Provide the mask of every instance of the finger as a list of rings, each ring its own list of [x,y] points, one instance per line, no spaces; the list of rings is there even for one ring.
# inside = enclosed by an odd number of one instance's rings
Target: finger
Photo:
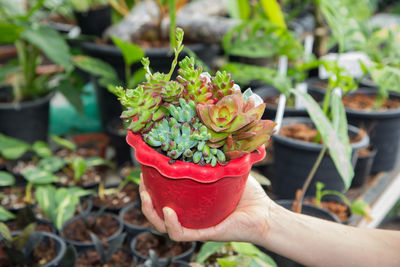
[[[146,188],[143,181],[143,176],[141,172],[140,177],[139,191],[140,193],[147,190],[146,189]]]
[[[141,191],[140,195],[142,202],[142,211],[143,213],[146,217],[153,225],[159,232],[164,233],[166,232],[166,228],[163,220],[159,217],[154,208],[152,204],[152,202],[150,196],[147,191]]]
[[[208,240],[212,239],[215,234],[215,228],[213,227],[202,229],[189,229],[182,226],[179,221],[176,212],[172,209],[168,207],[163,208],[165,226],[169,236],[172,240],[179,241],[197,241]]]

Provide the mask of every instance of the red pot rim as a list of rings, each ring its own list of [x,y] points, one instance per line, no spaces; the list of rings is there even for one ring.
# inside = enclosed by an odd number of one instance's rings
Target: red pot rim
[[[135,134],[131,131],[128,131],[127,139],[127,143],[135,149],[135,157],[137,161],[144,165],[152,167],[156,169],[164,176],[173,179],[190,179],[202,183],[213,183],[224,177],[238,177],[249,173],[253,164],[263,159],[266,153],[264,145],[260,146],[256,151],[245,155],[237,159],[231,160],[228,164],[223,166],[218,164],[214,168],[209,164],[203,166],[193,163],[177,161],[173,164],[169,164],[170,158],[159,153],[144,142],[140,134]]]

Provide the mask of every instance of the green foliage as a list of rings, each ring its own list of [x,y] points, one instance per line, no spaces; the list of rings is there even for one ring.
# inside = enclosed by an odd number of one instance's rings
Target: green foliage
[[[251,7],[249,1],[245,0],[229,0],[228,2],[227,9],[228,7],[228,12],[231,18],[244,20],[248,20],[250,18],[251,12]]]
[[[68,140],[55,135],[52,135],[51,138],[54,142],[63,147],[67,148],[67,149],[72,151],[76,151],[76,144]]]
[[[303,55],[303,48],[293,35],[287,29],[262,19],[255,19],[241,24],[234,27],[225,34],[222,44],[225,52],[230,55],[241,56],[251,58],[266,58],[279,55],[286,55],[290,59],[295,59]]]
[[[359,214],[366,217],[368,220],[370,217],[370,208],[368,204],[362,200],[356,200],[352,202],[342,193],[334,190],[323,190],[323,189],[325,185],[321,182],[317,182],[316,185],[316,205],[319,206],[324,197],[330,195],[339,197],[344,203],[346,205],[350,208],[351,212],[355,214]]]
[[[111,38],[113,42],[120,50],[123,56],[125,64],[129,66],[140,61],[145,55],[144,51],[137,45],[132,43],[126,42],[114,36],[111,37]]]
[[[39,157],[44,158],[48,158],[52,156],[52,153],[46,142],[41,141],[37,141],[32,145],[32,149]]]
[[[278,26],[286,29],[286,24],[285,22],[283,13],[277,0],[260,0],[263,10],[267,17],[268,17],[269,21]]]
[[[0,207],[0,222],[2,222],[10,220],[17,218],[16,217],[13,213],[9,212],[8,210],[1,206]]]
[[[4,223],[0,222],[0,241],[3,245],[3,249],[7,256],[8,262],[12,265],[20,266],[28,264],[31,254],[36,247],[43,239],[43,235],[39,232],[34,232],[36,225],[33,223],[24,228],[22,232],[18,235],[13,237],[9,228]]]
[[[91,190],[86,190],[79,187],[60,188],[56,188],[52,186],[48,185],[49,186],[41,186],[37,188],[35,192],[35,196],[41,209],[46,217],[50,219],[58,230],[60,230],[65,222],[74,216],[76,209],[81,197],[92,195],[94,192]]]
[[[11,137],[6,136],[0,133],[0,153],[4,158],[12,160],[15,159],[19,158],[24,154],[30,149],[30,145],[25,142],[22,141]]]
[[[216,260],[221,267],[236,266],[250,267],[251,266],[268,266],[272,267],[277,266],[273,259],[269,256],[261,251],[255,246],[249,243],[235,242],[221,243],[223,242],[206,242],[201,248],[196,260],[197,263],[204,264],[211,255],[217,254],[218,256]]]
[[[347,121],[342,101],[336,94],[332,94],[332,120],[330,120],[320,107],[318,103],[308,94],[302,93],[296,90],[292,90],[292,93],[301,100],[322,138],[324,143],[329,148],[329,154],[342,178],[346,188],[349,188],[354,174],[353,168],[351,162],[351,148],[349,144],[349,139],[347,129]]]
[[[9,173],[4,171],[0,171],[0,187],[9,186],[13,186],[15,183],[15,179],[13,175]]]
[[[105,264],[110,260],[112,256],[121,246],[126,237],[126,233],[123,233],[117,236],[116,238],[109,242],[108,247],[104,246],[102,241],[93,233],[90,233],[90,235],[91,239],[100,258],[102,263]]]

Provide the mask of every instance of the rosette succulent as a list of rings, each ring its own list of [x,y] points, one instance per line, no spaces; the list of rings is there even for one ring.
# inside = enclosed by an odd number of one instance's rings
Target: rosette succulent
[[[209,141],[210,147],[217,148],[223,147],[223,150],[228,159],[232,159],[237,158],[245,154],[253,151],[258,147],[266,142],[272,132],[276,124],[271,121],[262,121],[261,118],[265,108],[265,103],[256,105],[253,98],[249,98],[245,101],[241,92],[238,91],[233,94],[224,97],[215,104],[200,104],[196,106],[197,113],[200,119],[209,130],[211,137]]]
[[[179,64],[178,77],[174,80],[170,80],[176,65],[179,53],[182,49],[182,42],[183,34],[177,40],[177,46],[174,50],[175,56],[169,73],[151,73],[149,60],[145,57],[142,62],[146,71],[146,81],[135,88],[124,90],[119,87],[113,90],[126,109],[120,117],[130,121],[129,129],[136,133],[140,134],[145,142],[172,159],[171,163],[178,160],[214,166],[218,163],[223,165],[228,160],[237,158],[254,151],[268,140],[276,123],[260,120],[266,106],[261,99],[248,90],[242,94],[239,87],[235,84],[228,73],[218,71],[214,77],[207,73],[203,73],[201,67],[196,67],[193,58],[185,57]]]

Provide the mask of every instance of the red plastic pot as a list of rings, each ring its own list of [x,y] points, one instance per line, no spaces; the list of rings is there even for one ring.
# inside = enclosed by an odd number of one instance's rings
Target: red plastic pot
[[[129,131],[127,137],[127,141],[135,150],[136,161],[140,162],[142,169],[143,180],[152,200],[155,209],[160,217],[163,218],[162,207],[169,207],[174,209],[180,222],[184,227],[197,229],[210,227],[216,225],[222,221],[233,212],[241,197],[244,187],[253,164],[263,159],[265,155],[265,146],[261,146],[254,152],[237,159],[230,161],[227,165],[223,166],[219,165],[212,167],[210,165],[202,166],[192,163],[177,161],[173,164],[168,163],[170,158],[159,153],[145,143],[140,135]]]

